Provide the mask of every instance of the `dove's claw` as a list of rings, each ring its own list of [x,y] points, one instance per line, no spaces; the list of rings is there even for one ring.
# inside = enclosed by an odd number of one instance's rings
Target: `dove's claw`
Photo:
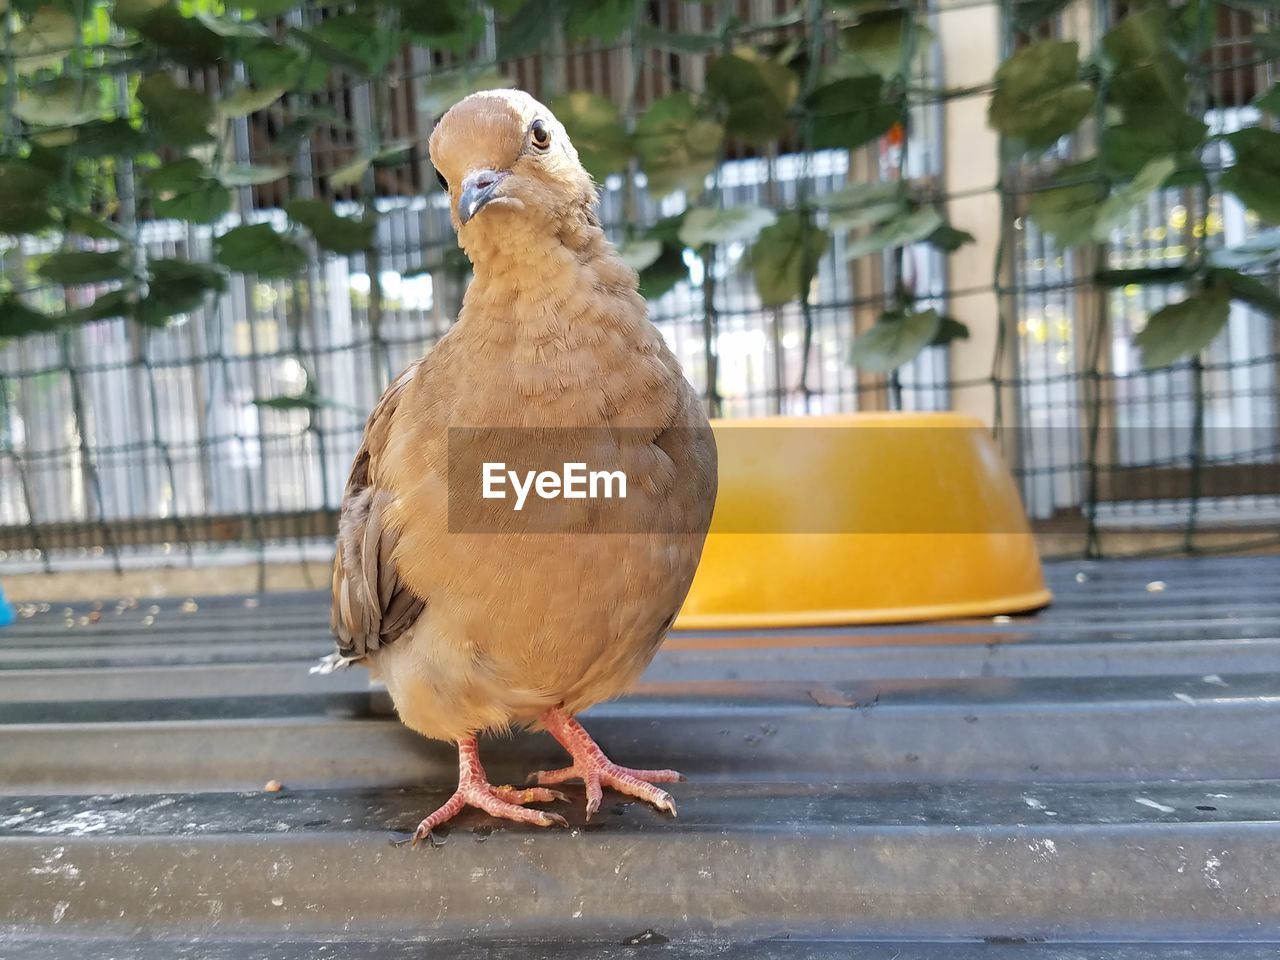
[[[528,782],[544,785],[562,783],[571,779],[582,779],[587,795],[586,814],[587,820],[599,810],[602,800],[602,787],[607,786],[619,792],[647,802],[660,810],[676,815],[676,805],[671,795],[653,784],[685,781],[685,777],[673,770],[646,770],[623,767],[611,762],[579,723],[559,709],[552,709],[542,716],[542,724],[573,757],[575,763],[569,767],[533,774]]]
[[[492,788],[494,794],[500,799],[513,804],[546,803],[561,801],[568,801],[568,796],[560,791],[552,790],[536,787],[521,789],[509,786],[501,786]]]
[[[413,847],[425,840],[436,846],[433,830],[454,817],[466,806],[478,808],[495,817],[540,826],[567,826],[567,821],[562,816],[544,811],[527,809],[523,804],[550,802],[569,799],[561,792],[539,787],[521,789],[509,786],[495,786],[488,783],[478,756],[478,748],[475,737],[459,741],[459,786],[449,800],[420,823],[412,838]]]

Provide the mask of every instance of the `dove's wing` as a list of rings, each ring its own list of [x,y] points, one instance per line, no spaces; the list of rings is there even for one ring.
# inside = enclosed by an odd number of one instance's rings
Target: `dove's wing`
[[[357,660],[399,637],[415,623],[426,602],[412,593],[401,579],[392,558],[398,535],[384,521],[393,495],[377,485],[376,464],[387,443],[397,407],[421,365],[420,360],[406,368],[386,390],[369,419],[347,483],[342,504],[333,573],[331,626],[336,636],[338,649],[342,657]]]

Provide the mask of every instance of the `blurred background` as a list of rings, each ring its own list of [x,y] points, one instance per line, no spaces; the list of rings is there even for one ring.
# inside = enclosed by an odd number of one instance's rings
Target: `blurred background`
[[[1270,3],[1153,5],[1054,0],[885,3],[776,0],[291,3],[287,0],[1,2],[4,120],[0,164],[0,575],[28,595],[51,595],[49,575],[85,585],[88,574],[185,569],[180,591],[324,585],[342,487],[368,412],[388,380],[450,327],[468,279],[425,146],[435,118],[470,90],[515,85],[552,104],[601,186],[603,222],[640,274],[652,315],[715,417],[813,415],[862,410],[962,410],[995,432],[1047,557],[1264,549],[1280,544],[1280,399],[1276,327],[1280,171]]]

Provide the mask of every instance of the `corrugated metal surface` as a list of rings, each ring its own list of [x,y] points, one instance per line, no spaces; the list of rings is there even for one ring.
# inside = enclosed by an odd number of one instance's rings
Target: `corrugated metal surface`
[[[1280,920],[1280,557],[1061,565],[1049,569],[1058,604],[1035,618],[883,628],[674,635],[631,698],[592,710],[586,724],[620,762],[685,770],[676,822],[615,796],[594,824],[581,823],[579,790],[568,832],[498,826],[469,811],[437,850],[396,846],[453,786],[454,752],[405,732],[361,671],[315,677],[306,668],[330,648],[321,594],[51,607],[0,633],[0,958],[602,957],[641,956],[963,958],[992,952],[1039,957],[1273,957]],[[493,777],[512,780],[559,759],[553,742],[541,735],[493,741],[483,748]],[[262,792],[272,778],[289,789]]]

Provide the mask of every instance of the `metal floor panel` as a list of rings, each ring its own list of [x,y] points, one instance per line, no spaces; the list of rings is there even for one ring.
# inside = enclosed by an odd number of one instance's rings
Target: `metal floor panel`
[[[928,960],[998,955],[1035,960],[1277,957],[1280,933],[1280,557],[1056,564],[1047,571],[1057,603],[1033,617],[855,628],[682,632],[672,636],[632,695],[588,712],[584,722],[621,762],[680,768],[692,779],[673,788],[681,813],[674,821],[610,794],[596,823],[581,823],[579,787],[567,832],[498,825],[469,810],[437,850],[395,846],[451,789],[454,751],[406,732],[360,669],[320,678],[306,669],[329,650],[327,596],[319,593],[37,606],[0,635],[0,950],[2,960],[401,958],[599,958],[644,957]],[[483,745],[490,774],[514,781],[563,757],[547,736],[523,734]],[[270,778],[286,782],[283,793],[261,792]]]
[[[463,941],[336,939],[305,941],[200,939],[195,941],[80,940],[22,938],[11,941],[9,953],[0,940],[0,960],[267,960],[961,960],[987,960],[994,955],[1006,960],[1273,960],[1280,952],[1280,944],[1227,942],[1085,943],[1046,943],[1017,938],[994,937],[984,941],[917,942],[780,938],[745,941],[726,938],[704,938],[696,941],[672,942],[646,927],[622,938],[605,941],[536,940],[483,942]]]

